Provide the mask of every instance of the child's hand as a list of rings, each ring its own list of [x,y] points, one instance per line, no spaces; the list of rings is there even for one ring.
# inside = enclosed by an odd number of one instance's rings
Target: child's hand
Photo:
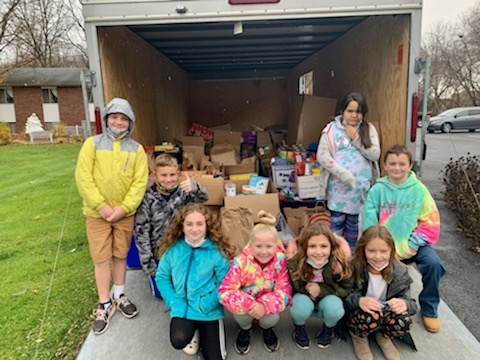
[[[384,307],[381,303],[376,300],[370,297],[361,297],[359,300],[359,305],[361,309],[365,312],[372,314],[375,312],[379,311]]]
[[[393,312],[397,314],[400,314],[407,311],[407,309],[406,302],[402,299],[397,298],[393,298],[388,301],[387,302],[388,305]]]
[[[416,255],[417,253],[417,251],[410,247],[409,246],[409,250],[412,256],[412,257]]]
[[[321,290],[320,286],[318,283],[310,282],[306,284],[305,288],[309,295],[312,300],[314,300],[320,296]]]
[[[98,211],[100,215],[100,216],[104,219],[108,221],[107,218],[108,218],[113,214],[113,210],[109,205],[105,205]]]
[[[187,179],[183,180],[180,184],[181,189],[182,187],[182,190],[188,193],[192,191],[192,185],[189,175],[188,177],[188,173],[185,172],[184,174],[186,178]]]
[[[288,242],[285,252],[286,256],[287,261],[288,260],[294,257],[294,256],[298,251],[297,240],[295,239]]]
[[[115,206],[117,207],[113,208],[113,212],[107,219],[106,217],[106,221],[111,222],[115,222],[125,217],[126,213],[120,206]]]
[[[258,302],[255,302],[251,309],[249,311],[249,315],[255,319],[259,320],[261,318],[265,316],[265,312],[266,312],[265,308],[263,304]]]
[[[345,126],[345,131],[348,137],[350,137],[351,140],[355,140],[359,135],[358,130],[356,127],[349,125],[347,126]]]

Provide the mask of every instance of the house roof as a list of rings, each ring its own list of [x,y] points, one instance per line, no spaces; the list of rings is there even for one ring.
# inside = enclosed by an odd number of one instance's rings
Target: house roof
[[[57,86],[81,86],[80,73],[83,70],[88,70],[85,68],[14,68],[6,72],[5,80],[0,85],[1,86],[20,87]]]

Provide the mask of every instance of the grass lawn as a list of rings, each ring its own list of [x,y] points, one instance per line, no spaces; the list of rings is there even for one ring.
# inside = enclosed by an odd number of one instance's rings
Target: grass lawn
[[[74,358],[90,328],[91,321],[90,316],[97,300],[92,263],[89,255],[81,206],[81,200],[74,183],[74,171],[80,144],[59,145],[0,146],[0,272],[2,276],[0,296],[3,311],[0,317],[0,359],[51,359],[55,358],[68,359]]]

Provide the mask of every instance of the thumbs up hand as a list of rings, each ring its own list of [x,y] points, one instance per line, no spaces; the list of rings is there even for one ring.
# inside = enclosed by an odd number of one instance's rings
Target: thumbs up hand
[[[185,180],[183,180],[180,184],[180,188],[181,186],[182,190],[188,193],[192,191],[192,183],[190,178],[188,174],[189,173],[184,172]]]

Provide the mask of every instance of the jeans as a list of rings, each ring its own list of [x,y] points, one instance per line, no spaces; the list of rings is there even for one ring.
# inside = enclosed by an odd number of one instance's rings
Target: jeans
[[[344,316],[345,312],[342,299],[335,295],[327,295],[319,301],[317,313],[314,310],[314,303],[308,295],[298,293],[293,296],[290,311],[291,316],[295,325],[304,325],[307,319],[313,316],[323,318],[325,326],[330,327],[334,327],[340,319]]]
[[[331,230],[336,234],[345,238],[347,241],[352,251],[352,255],[354,252],[356,243],[357,243],[359,231],[359,215],[357,214],[355,215],[342,213],[334,211],[331,211]]]
[[[443,263],[433,248],[427,245],[419,248],[417,254],[411,258],[402,261],[407,264],[415,263],[422,276],[423,289],[419,295],[419,301],[422,313],[424,317],[438,318],[438,307],[440,300],[440,291],[439,289],[440,281],[446,271]]]
[[[268,329],[274,327],[278,323],[280,318],[278,313],[270,315],[264,316],[258,320],[259,326],[263,329]],[[250,329],[252,326],[253,318],[248,314],[234,314],[233,316],[235,320],[238,324],[241,329],[246,330]]]

